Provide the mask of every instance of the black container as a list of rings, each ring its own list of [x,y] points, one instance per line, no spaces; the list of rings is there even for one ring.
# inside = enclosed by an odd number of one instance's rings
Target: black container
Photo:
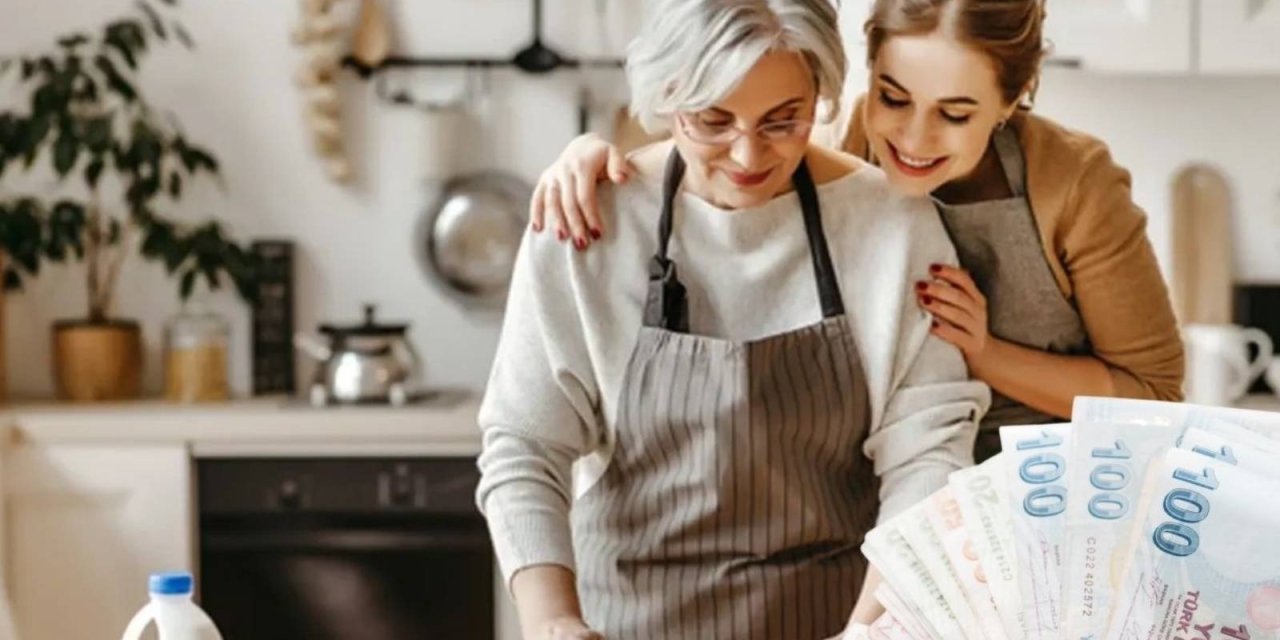
[[[295,361],[292,337],[295,331],[294,300],[294,244],[289,241],[260,241],[252,243],[252,251],[258,261],[261,269],[257,286],[257,299],[252,308],[252,390],[255,395],[262,395],[283,393],[292,394],[296,391],[295,376]]]

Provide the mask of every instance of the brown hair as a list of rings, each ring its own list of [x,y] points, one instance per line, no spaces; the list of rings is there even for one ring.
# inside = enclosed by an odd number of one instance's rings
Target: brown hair
[[[947,34],[987,55],[994,63],[1003,98],[1008,103],[1014,103],[1025,90],[1033,98],[1038,81],[1041,62],[1046,53],[1042,33],[1042,27],[1045,15],[1044,0],[876,0],[870,16],[864,26],[868,44],[866,61],[871,64],[888,38],[899,35],[922,35],[940,31]],[[1019,105],[1030,109],[1030,103]]]

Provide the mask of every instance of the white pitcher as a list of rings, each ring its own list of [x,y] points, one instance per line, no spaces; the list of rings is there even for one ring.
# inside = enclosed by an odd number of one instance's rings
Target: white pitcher
[[[1243,397],[1252,383],[1265,371],[1273,356],[1274,346],[1270,337],[1260,329],[1222,324],[1191,324],[1183,328],[1187,359],[1187,373],[1184,387],[1187,402],[1209,405],[1228,405]],[[1253,359],[1248,358],[1250,344],[1257,346],[1257,353]]]

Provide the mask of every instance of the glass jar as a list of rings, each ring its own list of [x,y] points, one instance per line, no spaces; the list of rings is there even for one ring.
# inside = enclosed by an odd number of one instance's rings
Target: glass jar
[[[228,367],[229,321],[198,304],[186,308],[167,322],[165,329],[165,398],[171,402],[190,403],[226,400],[229,396],[228,379]]]

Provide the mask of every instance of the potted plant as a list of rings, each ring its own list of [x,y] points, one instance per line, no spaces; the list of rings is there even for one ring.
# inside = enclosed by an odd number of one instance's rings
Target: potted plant
[[[216,221],[185,225],[163,213],[181,199],[188,184],[195,179],[218,176],[219,163],[208,150],[185,136],[176,118],[147,102],[137,80],[140,66],[157,46],[177,41],[191,49],[192,41],[182,25],[166,14],[177,0],[164,0],[165,8],[141,0],[133,13],[107,23],[96,33],[71,33],[59,38],[47,51],[0,60],[0,83],[13,86],[25,97],[14,110],[0,110],[0,252],[6,254],[3,272],[4,289],[18,289],[47,262],[79,261],[84,264],[88,295],[85,317],[56,321],[53,331],[55,381],[61,398],[82,401],[133,398],[140,394],[141,342],[138,322],[114,315],[113,304],[122,262],[135,251],[148,260],[160,261],[177,282],[179,295],[185,302],[200,278],[215,290],[229,280],[246,299],[252,296],[255,267],[249,252],[227,236]],[[52,168],[54,188],[31,192],[6,188],[18,179],[45,176]]]

